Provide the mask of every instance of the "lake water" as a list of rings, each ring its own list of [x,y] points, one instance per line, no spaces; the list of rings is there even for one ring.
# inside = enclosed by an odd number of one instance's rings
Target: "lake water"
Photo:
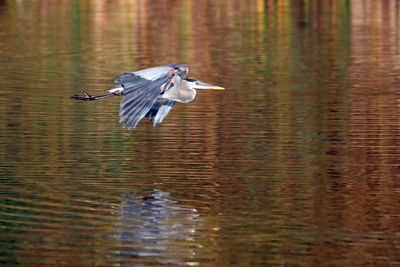
[[[321,1],[224,0],[202,1],[171,0],[161,1],[44,1],[0,0],[0,264],[13,266],[264,266],[400,266],[400,2],[387,0]],[[118,123],[119,97],[87,102],[68,98],[83,89],[94,94],[114,85],[110,80],[118,74],[148,67],[182,62],[192,65],[189,76],[225,87],[226,91],[200,91],[190,104],[176,104],[163,123],[155,127],[143,120],[134,131],[127,131]]]

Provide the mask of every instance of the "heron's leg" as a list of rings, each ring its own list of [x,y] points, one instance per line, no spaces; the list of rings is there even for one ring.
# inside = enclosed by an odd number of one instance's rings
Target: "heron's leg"
[[[114,93],[107,93],[100,95],[93,96],[84,91],[81,90],[80,92],[84,95],[74,95],[69,98],[75,98],[73,99],[88,101],[92,100],[96,100],[112,96],[116,95],[120,95],[122,94]]]

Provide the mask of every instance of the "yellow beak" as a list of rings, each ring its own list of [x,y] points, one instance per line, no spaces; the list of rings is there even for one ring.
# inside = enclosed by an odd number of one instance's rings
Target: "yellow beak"
[[[220,90],[225,90],[225,88],[218,86],[199,81],[194,87],[194,89],[203,89]]]

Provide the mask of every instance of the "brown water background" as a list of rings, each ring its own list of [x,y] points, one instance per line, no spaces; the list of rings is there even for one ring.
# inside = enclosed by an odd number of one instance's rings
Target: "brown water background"
[[[242,0],[84,1],[44,1],[0,0],[0,261],[2,265],[19,266],[180,266],[399,266],[400,260],[400,1],[357,0],[303,1]],[[225,87],[225,91],[200,91],[193,103],[176,105],[163,123],[155,128],[143,121],[134,131],[124,130],[118,122],[119,98],[90,102],[74,101],[68,97],[83,89],[95,94],[114,85],[109,81],[118,74],[153,66],[181,62],[191,64],[190,76]]]

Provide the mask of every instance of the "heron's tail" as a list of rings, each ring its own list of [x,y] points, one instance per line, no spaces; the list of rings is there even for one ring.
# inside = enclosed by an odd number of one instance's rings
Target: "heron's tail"
[[[113,93],[115,95],[123,95],[124,88],[120,85],[110,88],[104,90],[104,92],[111,93]]]

